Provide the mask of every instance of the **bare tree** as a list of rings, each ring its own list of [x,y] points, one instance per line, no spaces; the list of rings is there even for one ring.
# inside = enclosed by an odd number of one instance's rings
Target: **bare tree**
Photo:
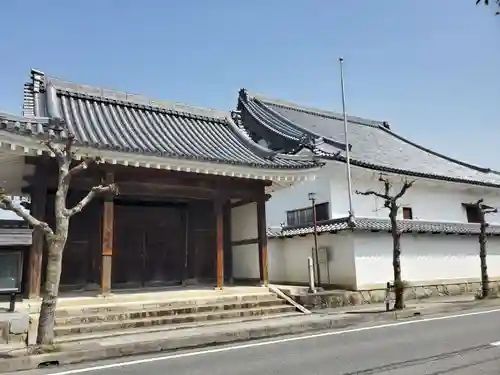
[[[476,0],[476,5],[483,4],[487,6],[491,5],[489,0]],[[500,9],[500,0],[493,0],[493,1]],[[497,11],[496,14],[499,15],[500,13],[500,11]]]
[[[45,282],[42,291],[43,296],[40,313],[37,337],[37,345],[53,345],[55,312],[58,298],[59,286],[62,268],[62,258],[68,235],[70,218],[84,209],[97,195],[105,193],[117,193],[115,184],[107,185],[103,184],[93,187],[83,199],[72,208],[65,207],[71,179],[88,168],[92,163],[98,163],[100,159],[86,158],[74,165],[74,153],[73,148],[75,141],[74,135],[69,135],[64,145],[55,145],[51,139],[43,142],[49,151],[54,155],[59,167],[58,183],[55,198],[55,228],[51,228],[47,223],[36,218],[26,211],[9,196],[6,191],[0,188],[0,209],[12,211],[26,221],[34,228],[42,231],[46,240],[48,253]]]
[[[366,195],[364,196],[372,195],[380,198],[384,200],[384,205],[389,211],[389,216],[391,227],[391,232],[393,240],[393,266],[394,280],[395,302],[394,309],[399,310],[404,308],[404,299],[403,301],[404,287],[401,275],[401,263],[400,259],[401,253],[401,236],[402,232],[398,229],[397,217],[400,206],[398,204],[399,199],[403,197],[407,190],[411,188],[415,181],[404,180],[400,190],[397,194],[391,193],[392,185],[389,179],[384,177],[381,175],[378,180],[384,184],[384,192],[382,193],[370,190],[362,192],[357,190],[355,194]]]
[[[479,239],[480,251],[479,251],[481,270],[481,287],[482,292],[481,297],[486,299],[489,295],[490,288],[489,287],[489,279],[487,267],[487,241],[486,230],[489,225],[486,221],[486,214],[499,212],[497,209],[483,204],[484,199],[479,199],[476,203],[472,204],[476,209],[479,219],[480,228]]]

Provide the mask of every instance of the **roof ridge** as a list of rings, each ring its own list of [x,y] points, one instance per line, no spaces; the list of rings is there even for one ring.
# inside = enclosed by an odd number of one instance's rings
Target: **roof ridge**
[[[59,91],[64,91],[89,96],[95,98],[127,102],[131,104],[146,105],[154,108],[170,110],[182,113],[213,118],[218,118],[223,119],[230,116],[230,110],[227,111],[204,107],[200,107],[180,102],[162,100],[158,100],[141,95],[102,87],[97,87],[84,84],[80,84],[72,81],[48,75],[38,70],[32,69],[32,75],[34,73],[44,77],[45,85],[51,84]]]
[[[310,136],[314,136],[316,140],[320,140],[326,142],[331,145],[341,150],[345,151],[347,146],[345,144],[330,137],[323,136],[318,133],[301,127],[293,121],[289,119],[285,116],[266,105],[265,101],[257,98],[254,98],[255,101],[262,106],[263,106],[276,117],[285,122],[291,126],[295,129],[304,132]]]
[[[303,112],[318,116],[335,119],[336,120],[343,120],[343,114],[336,112],[313,107],[305,106],[297,103],[285,100],[272,98],[266,96],[258,93],[250,92],[245,89],[242,90],[245,90],[249,98],[253,98],[265,103],[300,112]],[[355,123],[361,125],[376,127],[382,127],[387,122],[367,119],[355,116],[348,115],[348,122]]]
[[[250,138],[245,135],[242,129],[238,127],[236,123],[231,118],[227,118],[228,124],[233,132],[241,141],[245,143],[257,153],[266,158],[273,159],[277,157],[289,160],[300,161],[311,161],[316,163],[321,164],[313,155],[313,157],[301,155],[292,155],[280,153],[267,148],[255,142]]]
[[[483,173],[491,173],[492,171],[490,168],[482,167],[472,164],[453,158],[432,150],[419,144],[404,137],[396,133],[391,130],[384,127],[381,127],[382,130],[404,142],[409,144],[433,155],[444,159],[450,162],[458,164],[465,167],[473,169]]]

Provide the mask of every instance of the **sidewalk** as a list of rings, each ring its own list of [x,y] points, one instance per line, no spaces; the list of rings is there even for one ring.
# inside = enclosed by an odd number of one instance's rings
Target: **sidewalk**
[[[57,345],[57,351],[40,355],[27,355],[27,350],[12,347],[0,349],[0,373],[13,371],[35,369],[41,364],[49,362],[64,365],[126,356],[209,346],[259,339],[317,331],[344,328],[358,324],[412,318],[417,311],[419,316],[479,308],[500,307],[500,299],[480,301],[475,301],[470,298],[442,298],[414,303],[409,303],[404,311],[386,313],[383,305],[356,306],[352,307],[317,311],[309,315],[299,315],[287,318],[273,319],[191,328],[128,335],[124,332],[117,331],[114,337],[87,340]]]

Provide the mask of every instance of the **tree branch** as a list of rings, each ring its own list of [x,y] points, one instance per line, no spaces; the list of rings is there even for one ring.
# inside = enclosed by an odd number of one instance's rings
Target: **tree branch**
[[[480,198],[477,202],[472,204],[474,206],[480,211],[483,215],[493,213],[497,213],[498,211],[498,209],[494,207],[493,207],[483,204],[484,200],[484,199]]]
[[[384,190],[385,194],[383,194],[387,197],[386,200],[390,200],[391,199],[390,194],[391,184],[388,178],[385,178],[381,175],[380,174],[379,181],[384,183]]]
[[[363,191],[365,192],[356,190],[355,193],[359,195],[370,196],[368,195],[373,195],[381,198],[385,200],[390,200],[391,198],[387,195],[373,191],[374,190]]]
[[[98,157],[94,158],[88,157],[86,157],[77,165],[73,167],[69,170],[68,177],[70,178],[75,175],[76,175],[85,170],[91,165],[95,163],[95,164],[99,164],[102,160]]]
[[[49,225],[46,223],[37,219],[27,212],[23,210],[22,206],[15,204],[10,197],[5,194],[4,192],[0,192],[0,209],[10,211],[14,213],[23,219],[32,226],[36,228],[40,228],[46,235],[53,235],[53,232]]]
[[[82,211],[97,195],[109,193],[116,194],[117,192],[117,187],[114,183],[109,185],[101,185],[93,187],[87,195],[77,204],[73,208],[65,210],[65,215],[70,217]]]
[[[415,182],[416,181],[411,181],[405,180],[402,187],[400,191],[394,198],[396,200],[400,199],[407,191],[407,190],[411,188]]]
[[[47,140],[42,142],[51,152],[55,154],[56,157],[60,162],[64,160],[65,157],[63,151],[57,146],[53,144],[51,139],[49,139]]]

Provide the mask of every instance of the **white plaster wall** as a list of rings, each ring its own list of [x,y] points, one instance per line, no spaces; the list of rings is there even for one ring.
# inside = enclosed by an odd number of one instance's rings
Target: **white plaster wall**
[[[308,196],[309,192],[316,192],[317,204],[329,202],[330,198],[330,180],[325,170],[321,169],[317,174],[315,180],[302,182],[285,189],[280,190],[272,194],[271,199],[266,204],[266,213],[267,225],[270,227],[279,227],[282,222],[286,223],[286,211],[303,208],[311,206]]]
[[[250,203],[246,205],[232,208],[231,213],[231,242],[252,239],[258,238],[257,221],[257,203]],[[260,279],[259,269],[258,244],[254,244],[232,246],[232,257],[233,277],[237,279]]]
[[[259,279],[260,277],[259,269],[258,246],[257,244],[251,244],[247,245],[234,246],[232,247],[233,265],[233,277],[237,279]]]
[[[430,180],[408,178],[416,182],[400,200],[400,205],[411,207],[415,220],[459,222],[467,222],[466,212],[461,203],[472,203],[483,197],[484,203],[494,207],[500,207],[500,189],[496,189],[477,186]],[[382,199],[372,196],[366,196],[355,194],[356,190],[361,191],[372,190],[383,193],[383,184],[378,179],[381,173],[370,171],[362,168],[352,167],[353,205],[356,216],[361,217],[380,217],[387,218],[388,210],[384,208]],[[331,162],[327,167],[330,178],[332,218],[345,216],[348,211],[347,186],[345,176],[345,164],[337,162]],[[402,180],[400,176],[387,176],[393,184],[394,193],[400,191]],[[500,213],[488,215],[488,222],[500,224]],[[399,215],[403,215],[401,209]]]
[[[439,280],[476,279],[480,278],[479,248],[477,236],[438,235],[426,234],[403,234],[401,243],[402,247],[401,263],[403,280],[411,282],[422,283],[431,282]],[[355,256],[357,283],[359,289],[375,284],[383,284],[393,279],[392,262],[392,238],[389,233],[377,232],[355,232],[354,236]],[[496,278],[500,276],[500,237],[491,237],[488,241],[488,268],[490,278]]]
[[[297,237],[285,239],[272,239],[269,241],[268,248],[270,259],[270,280],[273,282],[283,282],[308,284],[308,275],[307,258],[312,256],[312,251],[314,244],[313,236],[310,235],[305,237]],[[354,259],[352,234],[348,232],[343,232],[338,234],[325,234],[318,237],[318,247],[325,246],[330,247],[328,264],[323,264],[320,271],[322,282],[349,288],[355,288],[356,284],[355,264]]]
[[[231,214],[231,241],[239,241],[249,239],[253,239],[258,237],[257,222],[257,204],[255,202],[233,208],[232,207]]]

